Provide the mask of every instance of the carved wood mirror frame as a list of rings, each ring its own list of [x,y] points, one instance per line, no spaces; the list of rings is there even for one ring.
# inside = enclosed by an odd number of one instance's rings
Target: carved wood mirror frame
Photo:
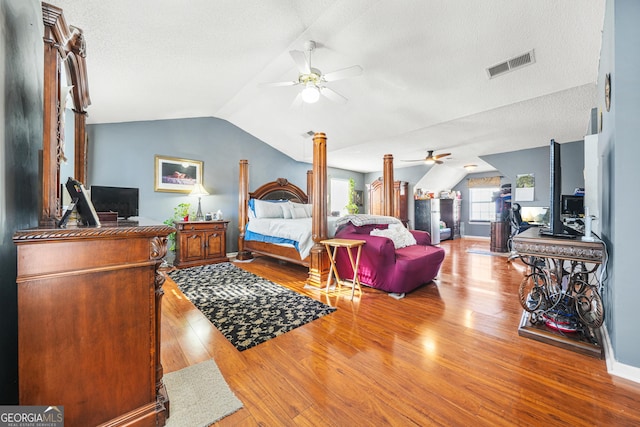
[[[91,102],[89,95],[86,68],[86,47],[82,30],[67,24],[61,8],[42,2],[44,29],[44,83],[43,87],[44,115],[42,161],[42,189],[40,226],[55,226],[62,214],[62,195],[60,171],[60,165],[64,155],[64,107],[61,101],[61,72],[65,72],[67,84],[72,85],[71,93],[75,123],[74,134],[74,169],[75,179],[85,183],[87,174],[86,167],[87,145],[86,125],[87,109]]]

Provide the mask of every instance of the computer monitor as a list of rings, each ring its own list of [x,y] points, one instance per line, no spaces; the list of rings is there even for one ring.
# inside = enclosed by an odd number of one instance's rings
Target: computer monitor
[[[522,206],[520,210],[522,221],[528,223],[532,225],[545,225],[545,226],[549,224],[549,207],[526,206]]]
[[[575,217],[584,216],[584,196],[568,195],[562,195],[561,202],[561,211],[563,216],[571,217]]]

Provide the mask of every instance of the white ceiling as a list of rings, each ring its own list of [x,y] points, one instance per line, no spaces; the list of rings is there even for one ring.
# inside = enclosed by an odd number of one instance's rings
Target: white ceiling
[[[67,22],[85,32],[90,94],[89,123],[100,123],[211,116],[225,119],[298,161],[311,161],[312,141],[302,135],[310,130],[327,133],[328,166],[364,172],[381,170],[383,154],[393,153],[396,167],[416,165],[400,160],[425,158],[427,150],[453,153],[440,167],[462,168],[463,164],[476,163],[479,171],[492,169],[477,156],[546,145],[553,138],[560,142],[578,141],[586,134],[591,107],[596,106],[596,84],[605,0],[486,0],[400,0],[193,0],[186,2],[171,0],[48,0],[63,9]],[[289,50],[303,50],[306,40],[315,40],[318,46],[312,55],[313,66],[326,73],[357,64],[365,70],[361,76],[326,84],[350,100],[342,106],[323,98],[317,103],[291,107],[300,86],[264,88],[259,83],[297,79],[298,73]],[[491,79],[485,69],[534,49],[535,63]]]

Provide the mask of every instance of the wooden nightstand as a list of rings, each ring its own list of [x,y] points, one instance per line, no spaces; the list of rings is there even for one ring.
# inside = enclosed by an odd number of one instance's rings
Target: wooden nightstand
[[[225,262],[230,261],[226,255],[226,232],[228,221],[178,221],[173,223],[176,229],[176,256],[174,265],[179,268],[214,263]]]

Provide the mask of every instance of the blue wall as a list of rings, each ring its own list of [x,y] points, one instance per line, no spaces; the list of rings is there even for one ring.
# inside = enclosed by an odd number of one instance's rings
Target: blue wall
[[[227,252],[237,252],[239,160],[246,158],[249,162],[250,191],[267,182],[280,178],[285,178],[306,191],[307,171],[312,168],[311,164],[296,161],[278,151],[232,124],[222,119],[206,117],[199,118],[89,125],[88,130],[89,144],[87,185],[101,185],[135,187],[140,189],[140,216],[161,222],[173,215],[173,208],[181,202],[191,203],[195,213],[199,200],[184,193],[154,192],[154,155],[204,161],[203,183],[211,195],[201,198],[203,213],[221,210],[225,218],[230,221],[227,236]],[[363,174],[344,170],[330,168],[327,173],[329,177],[348,179],[352,177],[356,182],[356,189],[363,189]],[[309,138],[300,143],[309,144],[312,151],[313,141]],[[327,146],[331,143],[328,135]]]
[[[515,188],[516,176],[522,174],[534,174],[535,182],[534,200],[529,202],[517,201],[522,206],[533,206],[548,207],[550,202],[550,167],[549,146],[495,154],[480,157],[495,168],[498,172],[490,172],[475,174],[471,174],[466,178],[472,178],[501,175],[501,185],[510,184]],[[573,194],[576,187],[584,188],[584,141],[561,143],[562,187],[562,194]],[[464,202],[469,200],[468,193],[467,179],[455,186],[453,190],[462,191],[462,211],[461,220],[464,224],[465,235],[490,237],[490,224],[469,223],[469,211],[468,204]]]
[[[602,171],[601,226],[603,238],[607,244],[610,256],[604,290],[606,325],[611,341],[615,359],[625,365],[640,369],[640,341],[638,337],[640,289],[636,267],[640,228],[635,226],[640,208],[640,200],[637,196],[640,173],[638,166],[640,147],[637,140],[640,133],[640,37],[640,3],[636,0],[608,0],[606,8],[598,83],[598,106],[602,116],[602,129],[598,139]],[[604,100],[604,80],[607,73],[611,73],[611,110],[606,112]]]

